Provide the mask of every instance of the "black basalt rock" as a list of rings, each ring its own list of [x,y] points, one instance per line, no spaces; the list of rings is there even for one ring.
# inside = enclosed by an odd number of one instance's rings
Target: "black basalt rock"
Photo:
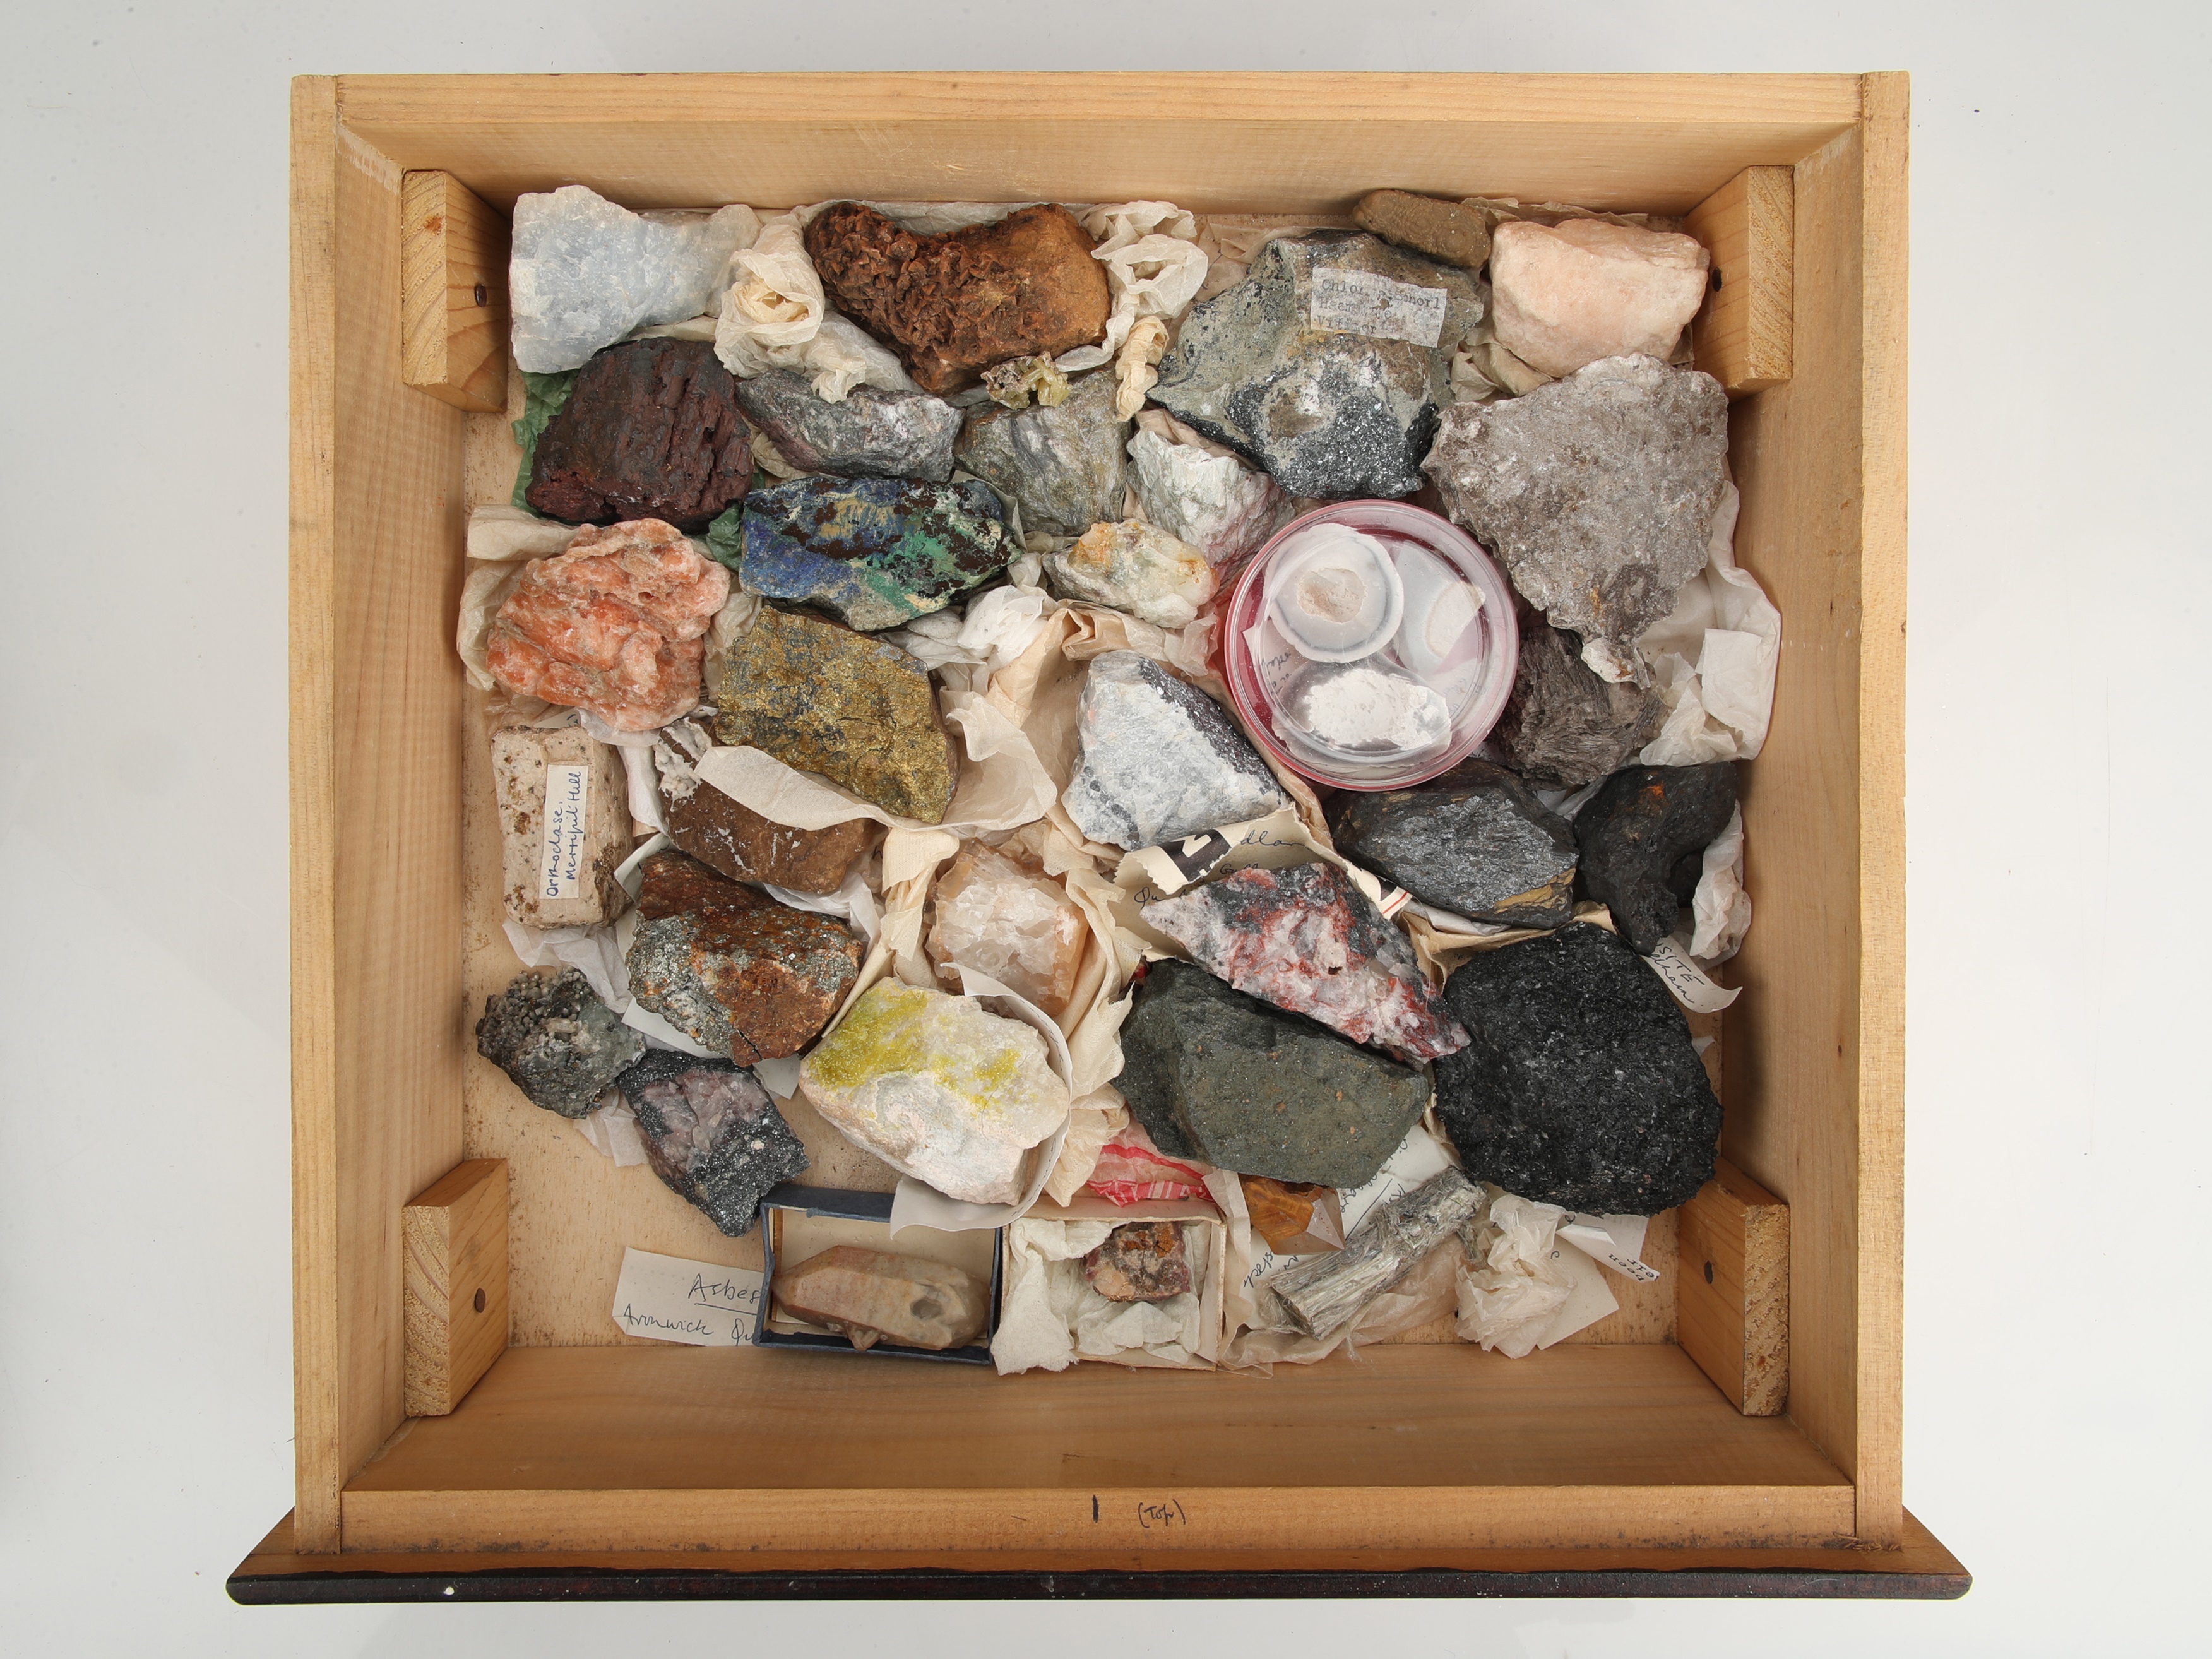
[[[1726,829],[1737,803],[1735,764],[1723,762],[1688,767],[1635,767],[1613,774],[1592,795],[1575,820],[1585,889],[1589,897],[1607,905],[1623,935],[1638,952],[1649,956],[1675,927],[1680,909],[1693,895],[1700,871],[1699,854]]]
[[[1393,882],[1426,904],[1482,921],[1545,928],[1560,926],[1571,916],[1577,848],[1570,823],[1544,806],[1511,771],[1486,763],[1469,760],[1437,781],[1405,790],[1346,793],[1332,826],[1337,850]]]

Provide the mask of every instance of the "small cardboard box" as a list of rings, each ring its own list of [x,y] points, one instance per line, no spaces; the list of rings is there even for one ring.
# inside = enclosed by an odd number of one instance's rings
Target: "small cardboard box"
[[[1065,1206],[1042,1200],[1023,1218],[1033,1221],[1108,1221],[1117,1226],[1132,1222],[1165,1220],[1205,1229],[1207,1256],[1194,1280],[1200,1300],[1200,1338],[1195,1358],[1183,1361],[1158,1357],[1136,1347],[1109,1356],[1079,1355],[1084,1362],[1118,1364],[1135,1368],[1212,1369],[1223,1346],[1225,1280],[1229,1242],[1227,1228],[1219,1207],[1206,1200],[1147,1200],[1123,1206],[1087,1190],[1079,1190]]]
[[[954,1232],[915,1225],[890,1232],[893,1194],[807,1188],[783,1182],[766,1194],[760,1207],[763,1260],[763,1306],[755,1337],[755,1345],[990,1364],[989,1340],[997,1331],[1001,1290],[1001,1255],[997,1229]],[[983,1341],[952,1350],[927,1350],[884,1340],[864,1350],[856,1348],[848,1336],[785,1313],[773,1291],[779,1263],[792,1267],[840,1243],[917,1257],[961,1269],[990,1283],[990,1319]]]

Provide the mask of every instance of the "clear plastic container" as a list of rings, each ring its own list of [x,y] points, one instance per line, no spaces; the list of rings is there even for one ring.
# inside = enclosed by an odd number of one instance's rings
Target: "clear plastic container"
[[[1289,768],[1325,786],[1364,791],[1403,787],[1447,771],[1481,744],[1502,711],[1514,681],[1519,641],[1510,587],[1479,545],[1442,517],[1396,501],[1345,501],[1305,515],[1282,529],[1243,568],[1225,612],[1223,646],[1225,676],[1233,700],[1260,741]]]

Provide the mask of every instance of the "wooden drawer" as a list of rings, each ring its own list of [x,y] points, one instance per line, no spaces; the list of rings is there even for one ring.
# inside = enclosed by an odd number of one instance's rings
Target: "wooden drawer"
[[[1903,76],[901,75],[303,78],[294,83],[293,220],[292,792],[297,1507],[232,1581],[242,1600],[422,1595],[569,1594],[1285,1594],[1534,1592],[1960,1594],[1964,1576],[1903,1509],[1900,1431],[1906,83]],[[469,802],[484,786],[477,718],[451,643],[474,457],[472,416],[402,383],[402,176],[443,169],[501,211],[520,192],[580,181],[633,207],[872,198],[1167,199],[1200,211],[1338,213],[1376,185],[1689,213],[1754,165],[1793,168],[1796,267],[1790,377],[1734,404],[1733,463],[1744,499],[1738,554],[1779,604],[1787,626],[1773,731],[1743,794],[1758,921],[1735,970],[1747,992],[1726,1022],[1726,1155],[1792,1208],[1788,1413],[1741,1416],[1659,1325],[1511,1361],[1457,1344],[1392,1346],[1264,1379],[1095,1367],[1006,1380],[963,1369],[625,1343],[605,1325],[604,1289],[578,1267],[653,1242],[468,1103],[485,921],[471,911]],[[465,1157],[511,1161],[514,1342],[450,1417],[404,1418],[401,1206]]]

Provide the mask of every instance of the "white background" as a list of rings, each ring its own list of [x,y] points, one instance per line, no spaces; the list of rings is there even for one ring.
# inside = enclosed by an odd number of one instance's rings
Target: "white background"
[[[2197,6],[1893,3],[1327,3],[611,4],[477,0],[166,6],[7,3],[0,31],[0,1647],[19,1656],[705,1652],[821,1641],[885,1652],[1162,1653],[1216,1645],[1516,1656],[2166,1654],[2200,1650],[2207,1406],[2203,869],[2207,452],[2206,13]],[[818,69],[1910,70],[1913,74],[1907,1502],[1978,1577],[1959,1605],[1654,1602],[1085,1605],[234,1608],[222,1578],[289,1503],[285,724],[287,78],[296,72]]]

